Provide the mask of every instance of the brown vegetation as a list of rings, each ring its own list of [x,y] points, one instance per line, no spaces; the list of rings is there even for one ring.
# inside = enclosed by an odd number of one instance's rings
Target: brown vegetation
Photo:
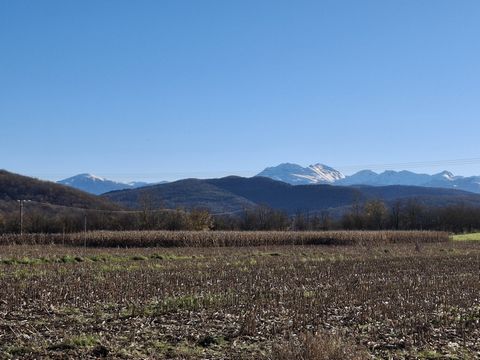
[[[448,234],[443,232],[421,231],[320,231],[316,232],[272,231],[261,232],[243,231],[129,231],[122,232],[108,231],[93,231],[95,232],[64,234],[26,234],[22,235],[10,234],[0,235],[0,245],[17,244],[58,244],[79,246],[112,247],[217,247],[231,246],[235,247],[250,246],[295,245],[358,245],[369,246],[394,243],[422,243],[445,242],[449,239]]]
[[[377,358],[408,359],[450,358],[477,359],[480,349],[480,284],[478,274],[480,263],[480,245],[447,242],[431,244],[391,244],[374,247],[330,246],[295,246],[243,248],[146,248],[136,249],[63,247],[59,246],[1,246],[0,260],[0,358],[92,358],[103,356],[114,359],[280,359],[288,353],[300,359],[333,359],[342,355],[346,359],[359,359],[365,350]],[[319,339],[308,334],[321,334]]]
[[[273,347],[272,360],[290,360],[294,359],[299,360],[343,360],[347,359],[364,360],[370,359],[370,357],[365,349],[350,343],[346,341],[339,336],[326,333],[313,334],[309,333],[304,333],[297,337]]]

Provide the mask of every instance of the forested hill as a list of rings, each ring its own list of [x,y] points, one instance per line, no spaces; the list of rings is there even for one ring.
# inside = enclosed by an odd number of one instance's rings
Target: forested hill
[[[33,178],[12,173],[4,170],[0,170],[0,209],[10,209],[17,205],[17,200],[31,200],[37,203],[46,203],[56,205],[93,209],[112,210],[119,209],[119,206],[113,204],[106,199],[96,196],[62,185],[53,182],[40,180]]]
[[[224,212],[240,212],[244,209],[258,205],[266,205],[275,209],[283,210],[290,214],[300,211],[315,212],[329,209],[338,212],[350,206],[354,203],[377,199],[390,203],[398,200],[415,199],[423,204],[430,206],[443,206],[455,204],[464,204],[480,207],[480,195],[458,190],[420,187],[416,186],[387,186],[379,187],[357,186],[307,185],[292,186],[286,183],[262,177],[246,178],[233,176],[223,178],[202,180],[194,179],[182,180],[170,183],[151,186],[139,189],[115,191],[102,195],[106,198],[120,205],[132,208],[141,208],[141,201],[148,201],[153,207],[184,208],[205,207],[215,213]]]

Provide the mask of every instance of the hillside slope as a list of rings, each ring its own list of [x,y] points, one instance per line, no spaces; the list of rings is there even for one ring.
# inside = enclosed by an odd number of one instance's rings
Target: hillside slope
[[[140,209],[145,206],[153,208],[184,208],[188,209],[196,207],[209,209],[215,213],[225,213],[242,211],[247,208],[256,207],[255,203],[241,196],[236,195],[231,192],[220,188],[203,180],[193,179],[186,179],[169,183],[154,185],[136,189],[115,191],[102,195],[105,198],[120,205],[135,209]]]
[[[147,187],[140,189],[118,191],[105,194],[106,198],[118,204],[132,208],[141,208],[143,202],[147,199],[153,207],[181,208],[205,207],[216,213],[221,212],[239,212],[246,208],[258,205],[266,205],[273,208],[283,210],[290,214],[300,211],[309,212],[318,212],[327,209],[339,214],[357,201],[362,202],[373,199],[381,199],[388,203],[398,200],[415,199],[426,205],[433,206],[442,206],[463,203],[480,207],[480,195],[457,190],[430,188],[414,186],[387,186],[381,187],[359,186],[305,185],[291,185],[263,177],[245,178],[234,176],[224,178],[203,180],[193,179],[183,180],[172,183]]]
[[[314,211],[351,205],[355,198],[361,197],[361,191],[355,188],[331,186],[332,185],[300,185],[294,186],[281,182],[262,177],[246,178],[231,176],[226,178],[206,180],[205,181],[222,189],[229,191],[238,196],[241,196],[259,205],[265,205],[291,213],[298,211]]]
[[[108,210],[119,209],[119,206],[113,204],[107,200],[75,189],[70,187],[47,181],[44,181],[33,178],[12,173],[4,170],[0,170],[0,209],[9,210],[18,207],[17,200],[31,200],[37,203],[45,203],[73,207]]]

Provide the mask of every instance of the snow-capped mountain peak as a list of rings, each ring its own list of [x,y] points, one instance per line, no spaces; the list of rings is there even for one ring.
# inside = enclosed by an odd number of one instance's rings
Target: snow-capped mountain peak
[[[455,175],[451,172],[446,170],[436,175],[437,176],[441,177],[447,180],[451,181],[455,180]]]
[[[258,176],[268,177],[272,179],[289,183],[295,185],[324,184],[330,184],[340,179],[344,179],[344,175],[338,171],[326,165],[318,163],[307,167],[303,167],[297,164],[288,163],[284,163],[277,166],[267,168],[257,175]]]
[[[82,181],[93,181],[97,182],[110,181],[106,179],[89,173],[83,173],[68,178],[60,181],[63,184],[68,184],[77,182]]]
[[[81,177],[95,181],[105,181],[106,179],[102,177],[97,176],[93,174],[87,173],[83,174],[81,174],[74,177],[72,178],[81,178]]]

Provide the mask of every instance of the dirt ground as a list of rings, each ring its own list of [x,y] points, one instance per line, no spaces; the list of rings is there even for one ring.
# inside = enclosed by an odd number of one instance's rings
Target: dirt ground
[[[480,244],[473,241],[423,245],[391,245],[372,247],[350,246],[292,246],[237,248],[168,248],[117,249],[50,246],[0,246],[0,359],[90,359],[98,358],[123,359],[280,359],[293,343],[301,350],[305,334],[317,334],[364,353],[373,359],[480,359]],[[329,359],[326,346],[306,359]]]

